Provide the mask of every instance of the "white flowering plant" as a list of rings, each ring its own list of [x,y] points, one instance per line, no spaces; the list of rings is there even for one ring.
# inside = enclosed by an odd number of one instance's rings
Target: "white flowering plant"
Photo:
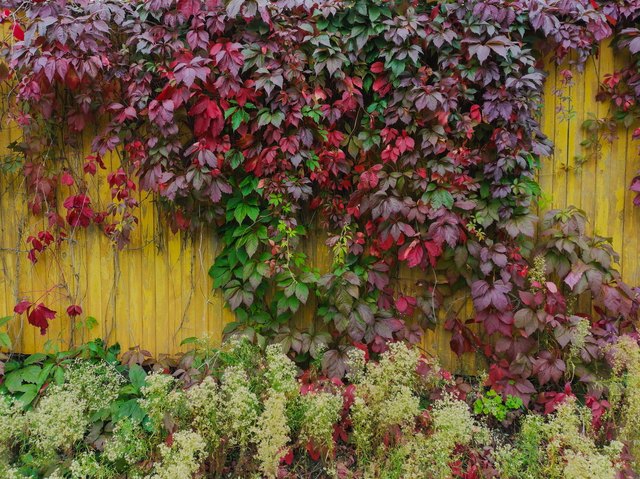
[[[640,408],[640,349],[633,338],[626,338],[606,350],[614,365],[611,375],[599,379],[600,401],[611,400],[601,415],[594,413],[592,396],[578,397],[567,390],[564,398],[555,398],[554,410],[545,415],[520,404],[510,409],[510,420],[497,420],[477,403],[477,398],[491,398],[496,404],[503,401],[479,382],[460,382],[438,366],[437,362],[403,343],[392,343],[388,350],[372,358],[356,347],[347,354],[348,379],[328,378],[316,367],[301,371],[277,344],[261,349],[243,340],[232,340],[217,348],[203,342],[168,369],[145,360],[139,365],[126,356],[119,361],[117,348],[106,348],[99,342],[64,353],[10,358],[0,392],[0,478],[188,479],[193,478],[390,478],[443,479],[456,478],[543,479],[636,478],[637,412]],[[26,395],[20,384],[39,384],[39,378],[29,376],[34,366],[45,379],[35,396]],[[6,376],[24,370],[22,383]],[[603,427],[616,423],[617,429]]]

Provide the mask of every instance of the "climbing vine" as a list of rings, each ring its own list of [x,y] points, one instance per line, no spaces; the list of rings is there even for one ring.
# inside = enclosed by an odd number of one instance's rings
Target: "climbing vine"
[[[11,1],[2,15],[10,33],[2,48],[6,62],[0,73],[14,83],[10,118],[21,126],[24,136],[10,146],[19,157],[33,213],[48,215],[50,229],[31,238],[29,258],[34,262],[53,242],[64,243],[68,228],[99,227],[121,248],[137,224],[135,192],[138,187],[156,193],[174,230],[212,229],[223,238],[225,246],[209,273],[237,318],[225,331],[243,333],[259,343],[280,340],[302,361],[321,355],[330,375],[343,375],[347,348],[355,345],[375,354],[385,351],[390,340],[418,341],[423,330],[445,317],[455,353],[480,351],[493,361],[488,380],[496,390],[529,400],[538,385],[551,391],[575,377],[588,381],[588,369],[601,354],[593,346],[634,328],[635,296],[612,266],[616,256],[604,239],[586,237],[583,213],[574,209],[549,213],[537,245],[532,244],[536,218],[532,211],[540,191],[534,177],[541,159],[551,153],[551,144],[539,128],[545,54],[562,61],[573,51],[580,66],[601,41],[619,31],[622,45],[636,51],[634,33],[625,26],[638,20],[640,2],[580,0],[527,1],[459,0],[436,2],[365,0],[337,1],[172,0],[120,1]],[[315,270],[299,247],[315,223],[326,232],[334,263],[326,275]],[[107,176],[112,202],[99,210],[88,194],[87,180],[115,153],[120,165]],[[424,272],[419,296],[401,294],[392,280],[405,267]],[[25,298],[15,309],[44,330],[55,313]],[[313,297],[317,303],[317,329],[297,331],[290,320]],[[468,291],[475,305],[475,316],[467,319],[448,303],[457,291]],[[91,135],[91,153],[77,166],[66,160],[64,152],[70,145],[81,149],[81,134]],[[596,319],[576,311],[574,299],[585,291],[598,307]],[[61,184],[73,191],[60,206],[55,204],[55,191]],[[469,326],[479,322],[482,334]]]

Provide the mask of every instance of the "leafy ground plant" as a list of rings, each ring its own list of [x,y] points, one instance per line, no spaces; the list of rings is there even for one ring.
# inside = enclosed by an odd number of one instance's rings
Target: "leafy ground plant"
[[[114,360],[114,350],[97,343],[64,354],[59,381],[47,381],[32,400],[4,384],[0,388],[0,472],[7,478],[143,478],[168,479],[252,477],[281,478],[427,478],[575,479],[635,477],[633,449],[637,436],[636,422],[639,345],[628,336],[607,349],[615,365],[611,374],[598,379],[602,392],[597,400],[611,404],[601,415],[588,406],[590,398],[568,394],[549,415],[524,410],[520,401],[510,397],[503,405],[500,396],[480,385],[455,381],[433,361],[401,342],[395,343],[377,360],[368,360],[361,349],[354,348],[349,355],[347,381],[326,378],[316,367],[301,372],[278,345],[269,346],[265,354],[245,340],[228,342],[217,349],[201,345],[170,367],[147,361],[145,368],[125,357],[126,365]],[[55,356],[14,359],[14,372],[34,364],[47,365]],[[500,416],[508,410],[517,414],[505,422]]]

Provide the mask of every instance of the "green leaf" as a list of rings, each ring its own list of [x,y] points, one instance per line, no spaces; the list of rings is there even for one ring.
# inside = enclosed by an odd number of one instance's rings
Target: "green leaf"
[[[234,217],[238,223],[239,224],[241,224],[247,215],[247,206],[243,204],[240,204],[235,208],[234,213]]]
[[[193,344],[198,342],[198,338],[196,337],[189,337],[184,339],[183,339],[180,344],[181,346],[184,345]]]
[[[224,118],[225,120],[238,111],[238,107],[236,106],[234,106],[224,111]]]
[[[42,370],[41,366],[31,365],[33,366],[28,366],[20,370],[22,380],[25,382],[34,383],[34,384],[38,382],[38,379]]]
[[[139,389],[143,387],[146,383],[146,373],[140,365],[135,364],[130,367],[129,372],[129,379],[131,383],[135,388]]]
[[[257,237],[258,236],[252,235],[248,237],[247,238],[245,246],[248,256],[251,257],[255,254],[259,245],[259,241]]]
[[[244,162],[244,158],[243,154],[239,151],[234,149],[230,149],[225,155],[225,157],[232,169],[236,169]]]
[[[260,209],[257,207],[253,206],[250,206],[246,207],[246,213],[249,218],[253,221],[256,221],[260,213]]]
[[[223,330],[223,335],[225,335],[229,334],[233,332],[239,327],[239,323],[237,322],[231,322],[226,324]]]
[[[433,208],[437,209],[443,206],[448,209],[450,209],[453,207],[454,199],[450,192],[446,190],[442,189],[438,189],[432,193],[431,198],[431,203]]]
[[[23,404],[23,406],[27,406],[32,403],[35,398],[37,397],[39,389],[36,385],[29,385],[29,387],[24,391],[22,395],[18,396],[17,400]]]
[[[237,130],[242,123],[249,120],[249,116],[247,112],[243,109],[239,109],[233,114],[232,121],[232,126],[233,130]]]
[[[484,182],[483,182],[480,188],[480,194],[481,198],[488,198],[490,194],[490,187],[488,183]]]
[[[50,373],[54,366],[54,365],[55,364],[51,363],[44,366],[44,367],[40,372],[37,379],[36,384],[40,387],[46,382],[49,377]]]
[[[10,392],[16,392],[22,383],[21,370],[16,370],[6,375],[3,384],[8,390]]]
[[[9,321],[14,318],[11,316],[7,316],[0,318],[0,327],[3,326],[9,322]]]
[[[381,11],[379,7],[375,6],[371,5],[373,6],[370,6],[368,10],[369,10],[369,20],[373,21],[374,22],[380,17]]]
[[[42,353],[37,353],[30,355],[23,363],[23,365],[27,366],[41,361],[47,358],[47,355]]]
[[[309,295],[309,289],[307,285],[303,283],[299,282],[296,286],[295,292],[295,296],[299,299],[301,303],[306,303]]]
[[[117,409],[114,415],[114,419],[121,419],[126,417],[130,418],[136,422],[140,423],[144,418],[146,414],[141,408],[139,404],[137,399],[131,399],[117,405]]]
[[[275,126],[278,129],[284,120],[285,116],[283,112],[281,111],[275,111],[271,117],[271,124]]]
[[[59,385],[63,384],[65,379],[64,374],[64,370],[61,366],[57,366],[54,371],[53,377],[56,384]]]
[[[7,348],[5,349],[9,349],[12,347],[12,343],[11,339],[7,333],[3,332],[1,333],[0,334],[0,347]]]
[[[98,325],[98,321],[95,317],[91,316],[88,316],[85,321],[85,327],[89,330],[91,330]]]
[[[261,127],[265,126],[271,123],[272,121],[272,116],[269,112],[265,110],[259,115],[258,120],[258,126]]]

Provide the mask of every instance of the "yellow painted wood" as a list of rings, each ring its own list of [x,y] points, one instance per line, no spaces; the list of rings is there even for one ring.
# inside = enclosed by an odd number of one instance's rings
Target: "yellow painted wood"
[[[211,290],[211,282],[207,272],[221,246],[213,230],[203,231],[190,238],[172,234],[161,219],[152,195],[138,191],[141,206],[138,212],[140,222],[133,234],[131,244],[118,252],[97,228],[71,232],[70,245],[53,254],[45,253],[35,266],[27,260],[27,237],[45,227],[45,220],[28,214],[21,176],[1,174],[0,179],[0,316],[10,314],[17,300],[22,298],[35,299],[43,295],[43,301],[59,312],[47,334],[42,336],[21,317],[8,326],[17,350],[27,352],[57,348],[99,337],[111,343],[119,342],[124,350],[138,346],[157,355],[177,353],[185,337],[208,335],[218,343],[225,324],[233,319],[220,294]],[[575,205],[585,210],[590,218],[589,231],[614,240],[615,249],[622,252],[621,267],[624,279],[633,285],[640,284],[640,263],[638,259],[638,239],[640,235],[640,208],[633,207],[633,195],[627,188],[640,166],[637,142],[632,141],[630,131],[620,128],[617,140],[610,144],[604,140],[598,154],[579,145],[587,136],[581,125],[585,119],[606,117],[609,106],[595,101],[599,83],[605,74],[624,64],[628,59],[617,56],[605,43],[599,57],[590,59],[582,73],[573,67],[548,64],[541,121],[543,129],[555,144],[554,155],[544,159],[538,178],[545,198],[541,210]],[[479,359],[471,355],[459,359],[449,350],[450,333],[438,328],[426,333],[422,346],[426,352],[440,357],[444,366],[458,372],[468,372],[480,367]],[[299,247],[322,273],[330,269],[332,258],[325,244],[326,232],[311,227],[308,239]],[[430,280],[428,272],[402,270],[397,275],[398,288],[406,294],[419,292],[423,280]],[[91,331],[73,326],[65,311],[70,303],[80,303],[86,314],[98,319],[98,326]],[[89,179],[89,192],[96,205],[104,205],[110,200],[105,171],[100,170],[96,178]],[[16,127],[2,122],[0,126],[0,155],[8,153],[7,145],[21,134]],[[298,325],[309,325],[315,318],[312,303],[301,313]],[[73,155],[66,159],[69,168],[80,169],[85,158]],[[568,86],[562,83],[562,70],[568,69],[573,73],[573,84]],[[466,318],[472,315],[471,306],[462,297],[459,303]],[[106,159],[110,168],[118,167],[119,159],[116,153]],[[575,111],[575,115],[562,114],[561,107]],[[59,201],[66,192],[60,191]]]

